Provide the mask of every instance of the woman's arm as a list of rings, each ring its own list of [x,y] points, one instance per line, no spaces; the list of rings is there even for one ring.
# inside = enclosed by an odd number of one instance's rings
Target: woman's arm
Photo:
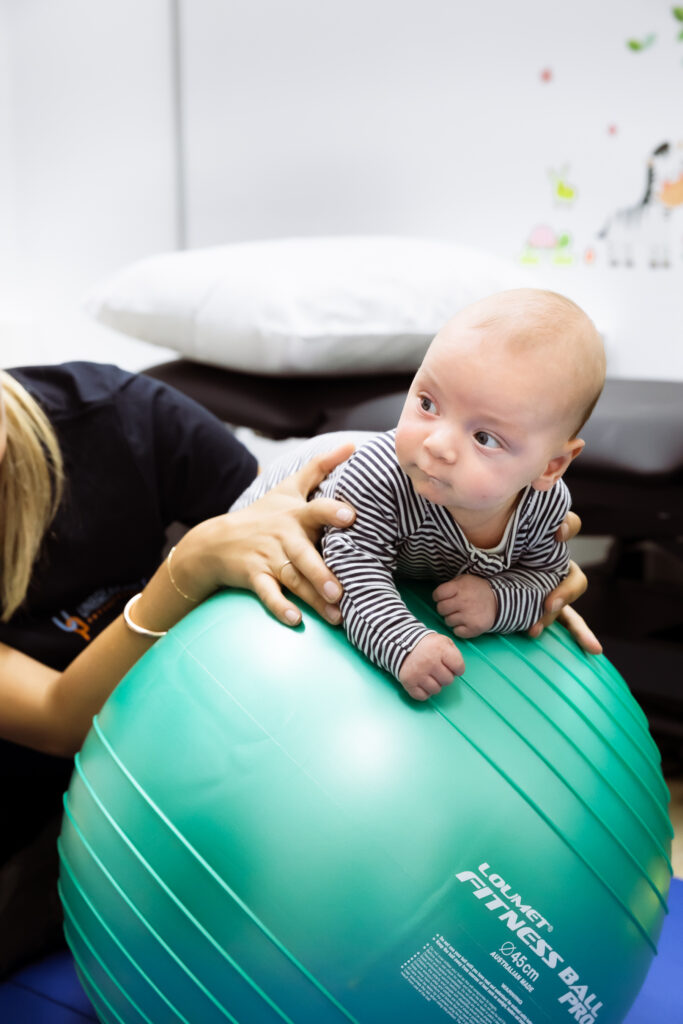
[[[342,589],[313,545],[323,525],[349,526],[355,515],[348,505],[330,498],[306,502],[306,497],[335,466],[350,455],[353,447],[348,445],[315,459],[247,509],[209,519],[190,530],[178,543],[173,558],[173,584],[166,562],[159,567],[130,613],[133,621],[149,630],[165,631],[179,621],[194,605],[224,585],[254,590],[266,606],[285,624],[296,624],[301,618],[299,609],[281,593],[281,582],[334,623],[341,619],[337,605]],[[45,752],[67,756],[79,749],[94,715],[124,675],[151,645],[154,639],[131,632],[120,615],[60,673],[5,645],[0,645],[0,736]]]

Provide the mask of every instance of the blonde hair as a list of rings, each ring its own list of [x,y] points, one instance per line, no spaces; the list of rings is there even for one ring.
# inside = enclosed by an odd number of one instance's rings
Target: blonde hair
[[[0,462],[0,621],[7,622],[25,599],[34,565],[46,532],[56,513],[62,495],[64,479],[63,462],[56,435],[47,417],[34,399],[11,375],[0,370],[0,383],[4,397],[7,432],[7,442],[4,456]]]

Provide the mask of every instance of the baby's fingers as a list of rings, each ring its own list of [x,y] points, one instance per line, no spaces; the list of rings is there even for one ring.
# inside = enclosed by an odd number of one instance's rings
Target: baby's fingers
[[[456,624],[453,628],[453,633],[457,636],[464,639],[470,639],[480,635],[482,631],[470,625],[464,624]]]
[[[454,673],[443,664],[438,663],[433,666],[430,672],[422,677],[418,685],[422,688],[431,696],[438,694],[443,688],[451,684],[453,680]]]
[[[451,675],[450,682],[454,676],[459,676],[464,672],[465,666],[464,659],[458,648],[453,643],[449,650],[442,655],[442,661],[447,671]]]
[[[437,613],[447,620],[447,616],[452,616],[461,613],[462,598],[457,594],[449,598],[441,600],[436,604]],[[449,623],[447,624],[451,625],[454,623]]]
[[[439,602],[447,601],[456,595],[458,587],[458,579],[454,578],[439,585],[432,593],[432,598],[437,604],[437,608]]]
[[[464,611],[459,607],[455,607],[448,615],[444,615],[444,623],[451,628],[461,625],[464,619]]]

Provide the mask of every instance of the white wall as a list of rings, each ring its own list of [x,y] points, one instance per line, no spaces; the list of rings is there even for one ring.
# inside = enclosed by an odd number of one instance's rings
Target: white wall
[[[17,230],[11,246],[12,273],[6,278],[0,308],[0,363],[16,363],[26,350],[30,361],[66,359],[75,356],[129,360],[140,349],[107,332],[94,330],[77,313],[80,294],[103,275],[145,254],[175,246],[175,172],[173,159],[169,20],[167,0],[118,0],[114,3],[68,0],[5,0],[2,12],[8,54],[0,72],[11,86],[11,125],[4,121],[0,100],[2,147],[11,149],[14,186],[12,204]],[[7,197],[8,182],[0,180],[0,188]]]
[[[0,5],[0,274],[5,281],[10,264],[10,254],[14,247],[13,188],[13,166],[11,146],[11,107],[9,57],[9,41],[7,27],[7,9]]]
[[[574,0],[570,7],[555,0],[501,0],[465,5],[443,0],[348,0],[342,5],[309,0],[255,0],[226,4],[219,0],[184,0],[183,9],[187,135],[189,241],[198,246],[239,239],[296,234],[383,232],[453,238],[530,264],[529,275],[581,301],[607,334],[611,373],[634,377],[683,377],[683,205],[671,211],[668,226],[671,266],[651,270],[648,227],[634,228],[636,267],[611,266],[598,234],[615,210],[636,204],[643,193],[649,155],[662,141],[683,141],[683,120],[677,100],[683,86],[683,44],[670,5],[633,0]],[[526,245],[540,225],[546,236],[570,237],[570,245],[552,250]],[[574,198],[559,199],[552,172],[573,186]],[[672,153],[668,174],[683,174],[683,149]],[[657,38],[638,53],[627,46],[628,38],[644,41],[651,32]]]
[[[635,267],[611,266],[599,232],[615,210],[635,205],[642,196],[649,154],[665,139],[673,144],[668,177],[683,175],[677,143],[682,140],[683,43],[669,4],[637,0],[575,0],[570,8],[556,0],[492,0],[483,6],[443,0],[345,0],[345,4],[302,0],[181,0],[187,228],[190,246],[270,236],[372,232],[453,238],[527,263],[530,276],[581,301],[606,333],[613,375],[683,379],[683,203],[671,209],[667,225],[671,266],[649,267],[650,233],[642,223],[635,232]],[[90,355],[136,366],[165,358],[166,353],[93,328],[75,311],[82,291],[111,271],[149,253],[173,248],[177,243],[170,45],[171,0],[0,0],[0,271],[5,263],[0,294],[0,363],[16,362],[16,350],[32,361]],[[569,244],[549,249],[527,244],[539,229]],[[560,200],[553,175],[561,177],[573,193]],[[629,37],[647,43],[639,53],[626,46]]]

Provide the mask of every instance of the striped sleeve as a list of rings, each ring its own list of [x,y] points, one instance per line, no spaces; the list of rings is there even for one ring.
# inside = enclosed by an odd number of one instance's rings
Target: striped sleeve
[[[547,492],[532,491],[530,506],[523,529],[520,533],[523,538],[523,547],[508,570],[488,578],[497,598],[498,610],[491,632],[504,633],[526,630],[542,616],[544,599],[568,573],[569,554],[567,545],[556,541],[555,534],[570,506],[570,495],[566,486],[561,479]]]
[[[346,464],[337,481],[334,497],[351,502],[357,513],[355,523],[346,530],[330,529],[323,539],[323,553],[326,563],[340,581],[344,591],[341,604],[344,627],[351,642],[376,664],[397,677],[404,659],[423,637],[433,631],[428,629],[408,611],[395,586],[393,575],[396,565],[399,537],[415,530],[420,520],[420,508],[415,496],[396,463],[392,437],[383,434],[375,441],[359,450]]]

